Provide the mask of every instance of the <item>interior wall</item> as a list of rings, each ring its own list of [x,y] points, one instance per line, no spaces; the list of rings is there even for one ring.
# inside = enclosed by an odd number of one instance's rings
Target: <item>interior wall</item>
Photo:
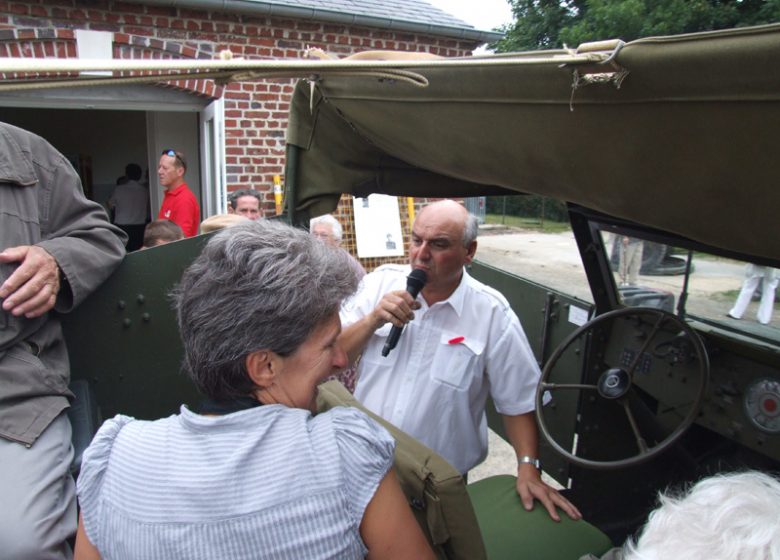
[[[124,175],[124,169],[127,163],[137,163],[146,171],[148,165],[145,111],[88,110],[0,107],[0,120],[40,135],[71,160],[75,157],[87,157],[91,165],[92,181],[92,198],[104,205],[113,191],[117,178]],[[156,169],[151,169],[153,184],[156,179]]]

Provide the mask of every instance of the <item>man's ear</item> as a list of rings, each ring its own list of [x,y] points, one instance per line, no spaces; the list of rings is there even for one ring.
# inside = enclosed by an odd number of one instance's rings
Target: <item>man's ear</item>
[[[475,255],[477,247],[477,241],[475,240],[471,242],[467,248],[467,252],[465,265],[466,264],[470,264],[472,261]]]
[[[273,357],[273,353],[268,350],[257,350],[246,356],[245,365],[249,378],[258,388],[266,388],[273,384],[276,376]]]

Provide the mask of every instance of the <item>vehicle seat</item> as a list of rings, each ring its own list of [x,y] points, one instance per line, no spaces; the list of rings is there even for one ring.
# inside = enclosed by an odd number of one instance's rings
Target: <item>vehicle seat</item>
[[[384,426],[396,440],[394,465],[399,481],[417,521],[440,559],[455,560],[481,560],[487,558],[476,516],[471,505],[464,480],[460,473],[439,455],[393,425],[365,409],[340,382],[333,380],[320,385],[317,399],[318,411],[325,411],[337,406],[352,406],[360,409]]]
[[[88,381],[84,379],[77,379],[70,382],[69,388],[75,397],[67,412],[72,428],[72,443],[74,450],[74,457],[71,467],[71,472],[76,478],[80,470],[83,451],[88,447],[100,424],[97,402]]]
[[[597,528],[584,520],[574,521],[560,511],[561,522],[553,521],[544,507],[537,502],[530,513],[523,508],[515,488],[516,477],[509,475],[498,475],[469,484],[467,490],[479,523],[488,558],[492,560],[506,560],[524,558],[539,560],[576,560],[589,553],[599,557],[613,547],[611,540]]]
[[[359,408],[383,425],[396,438],[395,467],[400,483],[420,526],[439,557],[446,559],[478,560],[485,558],[497,560],[526,558],[536,560],[575,560],[588,553],[599,556],[613,547],[610,539],[598,529],[585,521],[572,521],[561,512],[562,521],[558,523],[552,520],[546,510],[538,503],[530,513],[523,508],[515,489],[516,477],[507,475],[495,476],[467,485],[458,471],[439,455],[393,425],[364,408],[339,381],[330,381],[319,386],[317,402],[319,412],[339,405]]]

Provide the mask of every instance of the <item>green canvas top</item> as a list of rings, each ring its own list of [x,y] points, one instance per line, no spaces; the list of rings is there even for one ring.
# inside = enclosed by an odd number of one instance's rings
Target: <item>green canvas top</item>
[[[705,33],[642,39],[616,47],[618,42],[587,44],[575,49],[438,60],[267,60],[263,59],[159,60],[0,59],[0,73],[16,77],[0,81],[0,91],[159,82],[172,79],[213,79],[219,82],[301,77],[291,104],[285,181],[297,223],[334,209],[341,193],[451,197],[514,193],[544,194],[619,218],[668,232],[751,259],[780,266],[780,236],[776,235],[780,158],[775,156],[780,117],[780,24]],[[78,74],[90,70],[114,70],[108,78]]]
[[[598,45],[574,51],[556,51],[393,64],[417,75],[423,86],[396,78],[318,73],[298,84],[293,100],[288,135],[287,183],[292,185],[296,218],[304,218],[333,210],[342,192],[360,196],[372,193],[435,197],[528,193],[546,195],[743,255],[747,258],[780,259],[778,227],[780,159],[776,154],[780,109],[780,26],[773,25],[716,32],[637,40],[613,51],[614,45]]]

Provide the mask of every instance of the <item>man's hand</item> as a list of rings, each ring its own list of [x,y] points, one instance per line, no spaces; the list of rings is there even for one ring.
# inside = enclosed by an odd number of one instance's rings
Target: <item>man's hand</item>
[[[372,312],[372,318],[374,331],[389,321],[396,327],[402,327],[414,318],[414,311],[420,308],[421,304],[417,301],[405,290],[399,290],[385,294]]]
[[[19,266],[0,287],[0,296],[3,300],[2,309],[16,316],[23,315],[28,318],[34,318],[42,315],[54,307],[60,288],[60,271],[57,263],[53,256],[39,246],[20,246],[7,249],[0,253],[0,263],[8,263],[19,262]]]
[[[530,511],[533,507],[534,499],[540,501],[547,510],[551,518],[556,521],[560,521],[560,517],[557,512],[555,506],[559,507],[571,518],[575,520],[581,519],[582,515],[576,507],[554,489],[542,481],[539,471],[532,464],[520,464],[518,468],[518,474],[516,488],[525,509]]]

